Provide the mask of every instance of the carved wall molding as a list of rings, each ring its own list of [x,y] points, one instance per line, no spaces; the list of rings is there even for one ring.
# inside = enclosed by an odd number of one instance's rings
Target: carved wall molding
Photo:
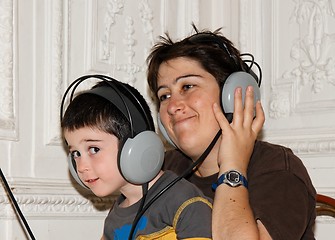
[[[102,199],[91,197],[87,199],[74,195],[70,196],[62,195],[60,193],[56,195],[20,195],[16,196],[16,199],[19,206],[24,215],[28,217],[71,217],[77,216],[100,217],[105,217],[113,202],[111,199]],[[4,195],[0,195],[0,218],[12,218],[16,216],[8,197]],[[104,209],[104,211],[98,210],[99,209]]]
[[[88,191],[80,194],[72,187],[68,184],[44,180],[34,181],[31,179],[19,179],[20,182],[11,182],[9,184],[24,216],[31,217],[63,217],[63,218],[76,216],[87,217],[105,217],[112,206],[117,196],[115,195],[110,197],[102,198],[97,197]],[[0,218],[11,218],[15,217],[15,213],[9,198],[5,192],[0,191]]]
[[[275,143],[281,144],[290,148],[297,154],[302,155],[324,155],[333,154],[335,151],[335,129],[331,130],[326,128],[302,128],[300,129],[291,129],[275,131],[271,130],[266,130],[266,136],[260,136],[260,140],[264,137],[267,141]]]
[[[15,69],[15,65],[14,50],[16,42],[16,34],[15,36],[16,27],[15,25],[16,19],[14,20],[16,12],[14,6],[14,2],[11,0],[2,0],[0,3],[0,14],[1,18],[0,27],[0,57],[0,93],[0,139],[13,140],[17,139],[17,135],[16,102],[16,93],[15,95],[16,88]]]
[[[326,140],[322,139],[321,140],[293,141],[287,141],[283,142],[284,145],[292,149],[295,153],[301,155],[299,156],[306,155],[310,155],[308,156],[317,155],[324,156],[328,154],[334,154],[335,152],[335,141],[334,139],[330,140]]]
[[[45,109],[46,125],[45,131],[46,135],[46,145],[58,145],[61,139],[60,132],[59,109],[63,92],[64,81],[63,78],[66,74],[64,71],[64,33],[68,29],[63,27],[68,25],[64,23],[64,12],[63,0],[58,0],[54,1],[46,1],[46,10],[49,14],[46,17],[46,42],[45,46],[46,58],[46,70],[45,74],[47,79],[46,83],[47,95],[45,95],[46,101]]]

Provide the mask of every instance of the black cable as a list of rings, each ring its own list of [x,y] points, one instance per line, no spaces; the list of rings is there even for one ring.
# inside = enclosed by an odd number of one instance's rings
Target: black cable
[[[148,183],[144,183],[142,186],[143,197],[142,197],[140,205],[136,215],[133,222],[131,230],[129,235],[128,240],[132,240],[133,236],[135,233],[136,227],[139,220],[138,220],[141,216],[140,214],[143,208],[146,198],[148,191]]]
[[[261,86],[262,78],[262,71],[260,65],[256,62],[254,60],[254,56],[252,54],[248,53],[244,53],[239,55],[241,56],[239,57],[248,56],[252,59],[242,60],[248,67],[249,68],[245,71],[249,73],[253,71],[252,70],[253,65],[256,65],[257,68],[259,73],[258,81],[257,82],[259,88]],[[248,63],[252,63],[250,65],[246,64]]]
[[[193,169],[201,163],[203,162],[210,152],[221,135],[221,129],[220,129],[215,136],[212,141],[207,148],[199,158],[184,171],[181,175],[177,177],[166,186],[151,199],[143,208],[137,215],[134,220],[132,228],[133,228],[137,225],[140,218],[144,213],[158,198],[175,184],[183,178],[190,174]],[[132,238],[128,239],[131,240],[131,239]]]
[[[262,71],[260,66],[257,62],[253,62],[253,65],[254,63],[257,67],[259,71],[259,75],[258,80],[257,82],[259,87],[261,86],[262,78]],[[251,62],[251,60],[244,60],[244,62]]]
[[[30,238],[33,240],[35,240],[35,238],[28,224],[28,223],[25,218],[21,211],[19,206],[12,192],[4,175],[0,167],[0,172],[1,178],[4,184],[5,188],[6,189],[15,208],[20,217],[20,218],[24,225],[26,229],[29,234]]]

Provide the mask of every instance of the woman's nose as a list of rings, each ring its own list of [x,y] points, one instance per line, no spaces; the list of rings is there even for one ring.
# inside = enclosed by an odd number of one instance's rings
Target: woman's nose
[[[167,108],[167,112],[171,115],[175,114],[179,111],[183,110],[184,106],[184,101],[182,96],[180,95],[178,95],[174,94],[176,95],[171,95]]]

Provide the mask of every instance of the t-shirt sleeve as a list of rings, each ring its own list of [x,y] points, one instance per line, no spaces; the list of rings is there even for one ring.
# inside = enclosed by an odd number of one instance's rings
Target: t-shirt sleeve
[[[314,239],[313,228],[315,221],[315,190],[308,175],[307,171],[299,158],[292,153],[289,149],[283,148],[274,148],[267,154],[262,154],[264,160],[260,161],[261,156],[255,156],[259,159],[249,170],[249,199],[254,213],[255,219],[259,219],[267,229],[273,239]]]
[[[210,201],[203,197],[197,196],[199,197],[194,197],[189,199],[182,204],[178,209],[175,215],[173,223],[178,239],[212,239],[211,228],[212,205]]]
[[[295,176],[286,172],[276,172],[263,177],[262,179],[263,185],[260,181],[258,186],[253,186],[260,190],[263,189],[263,194],[258,194],[250,198],[251,203],[253,207],[255,218],[260,220],[268,230],[273,239],[301,239],[308,225],[312,215],[311,210],[311,203],[313,200],[309,195],[303,183]]]

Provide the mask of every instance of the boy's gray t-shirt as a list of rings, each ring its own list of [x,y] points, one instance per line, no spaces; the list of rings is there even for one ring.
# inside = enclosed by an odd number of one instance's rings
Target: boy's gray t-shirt
[[[139,221],[136,233],[137,239],[160,239],[164,237],[164,239],[190,239],[194,238],[199,239],[211,239],[211,225],[212,201],[208,198],[194,185],[184,179],[180,179],[175,185],[160,196],[146,211]],[[118,205],[124,200],[124,196],[120,195],[115,204],[105,220],[104,231],[104,236],[106,240],[111,239],[118,239],[127,240],[134,219],[139,207],[140,202],[126,208],[122,208]],[[172,181],[177,178],[176,174],[170,171],[165,171],[161,178],[150,188],[146,199],[146,203]]]

